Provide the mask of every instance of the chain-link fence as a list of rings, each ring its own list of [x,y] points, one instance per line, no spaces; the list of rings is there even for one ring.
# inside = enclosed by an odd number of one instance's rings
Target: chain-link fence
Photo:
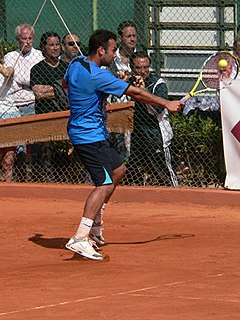
[[[179,99],[191,89],[196,80],[203,61],[211,54],[221,49],[231,50],[238,30],[238,1],[191,0],[187,1],[121,0],[116,1],[78,0],[65,1],[59,0],[38,0],[32,1],[0,0],[0,30],[3,70],[11,73],[14,68],[13,76],[9,74],[1,75],[1,91],[0,118],[19,118],[31,115],[68,109],[65,99],[65,93],[59,86],[68,64],[68,56],[79,50],[87,54],[88,39],[93,30],[100,28],[108,29],[118,34],[118,25],[124,21],[131,21],[135,24],[137,36],[136,50],[146,51],[151,59],[150,64],[151,77],[145,81],[146,89],[160,95],[166,94],[165,85],[169,99]],[[128,168],[127,174],[121,183],[127,185],[217,187],[223,185],[225,174],[222,146],[221,123],[218,97],[214,94],[206,95],[190,98],[182,112],[174,117],[166,112],[157,113],[150,106],[142,105],[136,102],[135,108],[133,132],[111,133],[111,140],[116,146]],[[0,154],[2,163],[1,176],[3,181],[14,181],[71,183],[91,183],[91,179],[83,167],[78,161],[69,141],[51,141],[13,146],[1,149]],[[60,38],[59,50],[51,64],[46,62],[46,36],[56,36]],[[24,23],[34,26],[35,35],[28,44],[24,35],[14,28]],[[74,34],[74,38],[63,38],[69,32]],[[0,128],[4,135],[4,124]],[[32,44],[36,51],[30,50]],[[43,91],[38,85],[45,86]]]

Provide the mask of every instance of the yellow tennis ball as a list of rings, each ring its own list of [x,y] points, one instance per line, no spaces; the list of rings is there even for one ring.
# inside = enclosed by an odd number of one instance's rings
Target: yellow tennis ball
[[[225,69],[226,68],[228,64],[227,60],[223,59],[221,59],[218,63],[219,68]]]

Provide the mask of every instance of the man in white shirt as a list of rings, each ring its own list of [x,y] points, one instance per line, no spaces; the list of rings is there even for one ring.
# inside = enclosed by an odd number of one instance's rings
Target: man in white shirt
[[[33,93],[30,87],[30,71],[33,66],[39,62],[44,59],[41,51],[33,48],[34,34],[34,29],[31,25],[27,24],[21,24],[15,28],[16,40],[19,44],[19,48],[17,50],[10,52],[5,55],[4,62],[4,67],[13,67],[14,70],[12,76],[8,80],[8,84],[10,87],[8,94],[8,96],[14,103],[19,109],[21,116],[31,115],[35,113],[35,98]]]
[[[5,86],[5,82],[10,75],[11,75],[13,71],[12,67],[5,68],[3,67],[4,59],[4,55],[3,50],[0,46],[0,119],[15,118],[20,116],[18,108],[14,106],[13,102],[7,97],[7,92],[8,88]],[[13,178],[13,170],[15,158],[15,154],[16,148],[15,146],[9,146],[11,147],[0,148],[0,157],[1,175],[0,180],[6,182],[11,182]]]
[[[12,101],[14,106],[18,109],[21,116],[26,116],[35,114],[35,97],[30,85],[30,71],[33,66],[43,60],[44,58],[41,51],[33,48],[34,34],[34,28],[30,25],[25,23],[16,27],[15,31],[16,39],[19,45],[19,48],[6,54],[4,58],[4,68],[12,67],[13,69],[11,76],[5,77],[5,85],[8,90],[7,95],[8,99]],[[24,172],[26,171],[26,179],[29,179],[28,175],[32,170],[28,163],[34,163],[34,158],[37,153],[35,145],[20,145],[17,149],[17,154],[22,153],[24,161],[26,161],[27,167],[25,167]]]

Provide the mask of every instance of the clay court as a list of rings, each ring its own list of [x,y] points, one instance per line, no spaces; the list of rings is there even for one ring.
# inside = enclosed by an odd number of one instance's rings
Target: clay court
[[[240,212],[240,201],[239,192],[235,191],[196,189],[144,188],[119,187],[110,202],[105,217],[105,234],[108,244],[101,250],[106,257],[104,261],[87,260],[63,248],[78,225],[85,198],[91,190],[90,186],[73,186],[44,184],[15,184],[0,184],[1,224],[1,267],[1,282],[0,319],[22,320],[97,319],[178,320],[195,319],[238,320],[240,312],[240,242],[239,238]]]

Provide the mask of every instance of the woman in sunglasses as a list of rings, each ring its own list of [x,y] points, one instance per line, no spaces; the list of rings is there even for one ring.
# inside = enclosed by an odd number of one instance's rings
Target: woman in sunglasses
[[[63,53],[61,57],[62,60],[69,63],[73,58],[80,54],[81,54],[80,49],[80,41],[79,37],[75,34],[67,34],[63,37],[62,42],[62,51]]]

